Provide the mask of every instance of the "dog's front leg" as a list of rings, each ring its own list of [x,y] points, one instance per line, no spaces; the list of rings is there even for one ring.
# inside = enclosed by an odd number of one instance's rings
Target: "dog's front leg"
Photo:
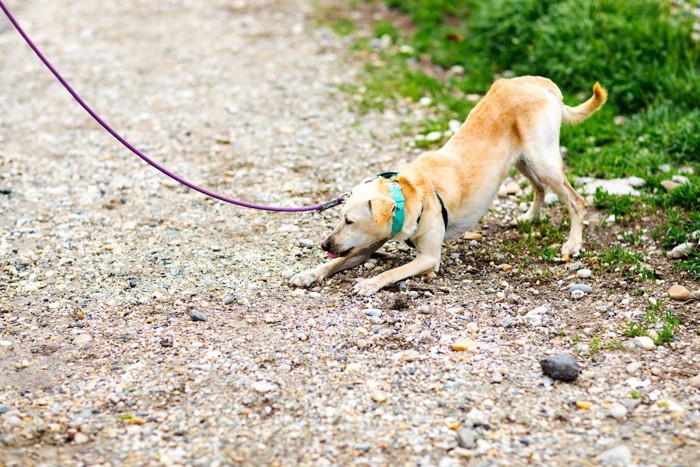
[[[426,235],[414,240],[417,250],[417,255],[414,260],[397,268],[386,271],[370,279],[365,279],[360,281],[355,285],[354,290],[358,295],[368,296],[377,292],[384,287],[401,280],[414,276],[431,272],[437,272],[439,268],[441,255],[441,246],[444,235],[444,229],[441,229],[440,233],[436,232],[432,235]]]
[[[311,269],[296,274],[290,280],[290,285],[298,287],[308,287],[321,281],[331,275],[344,270],[352,268],[367,261],[374,252],[382,246],[385,242],[381,242],[364,249],[356,251],[352,255],[345,257],[337,258]]]

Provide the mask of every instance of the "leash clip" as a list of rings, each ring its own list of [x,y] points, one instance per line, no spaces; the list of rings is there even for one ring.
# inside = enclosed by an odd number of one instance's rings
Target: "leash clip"
[[[320,204],[320,206],[317,211],[322,212],[337,206],[343,203],[351,195],[348,191],[340,196]]]

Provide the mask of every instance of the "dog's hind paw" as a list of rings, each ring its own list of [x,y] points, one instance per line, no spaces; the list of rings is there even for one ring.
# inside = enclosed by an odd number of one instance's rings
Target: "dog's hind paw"
[[[582,246],[582,242],[567,242],[562,246],[561,253],[561,257],[564,261],[568,262],[573,257],[578,257],[580,253]]]
[[[309,270],[298,273],[291,277],[289,282],[291,286],[298,287],[302,287],[306,288],[322,280],[322,278],[315,270]]]

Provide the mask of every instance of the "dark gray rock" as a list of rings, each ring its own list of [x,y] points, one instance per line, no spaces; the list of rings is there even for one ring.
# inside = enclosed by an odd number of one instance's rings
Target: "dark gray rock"
[[[160,341],[160,345],[163,347],[173,347],[174,343],[174,341],[172,337],[166,336],[167,337],[163,337]]]
[[[577,379],[580,373],[580,368],[574,356],[570,355],[559,355],[561,356],[549,357],[539,361],[544,374],[556,380],[571,382]]]

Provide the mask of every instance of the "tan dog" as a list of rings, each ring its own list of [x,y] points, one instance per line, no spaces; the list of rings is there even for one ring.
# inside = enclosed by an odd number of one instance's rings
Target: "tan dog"
[[[413,261],[357,283],[354,289],[357,294],[370,295],[392,283],[420,274],[438,271],[441,259],[441,248],[443,240],[457,237],[474,225],[488,209],[509,169],[514,165],[533,184],[534,199],[528,211],[518,220],[533,220],[541,206],[546,188],[551,189],[568,209],[571,219],[569,238],[560,250],[565,260],[578,253],[582,245],[582,224],[585,202],[572,188],[564,174],[559,142],[561,124],[576,124],[597,111],[606,101],[607,93],[597,82],[593,88],[593,96],[586,102],[573,108],[563,104],[562,94],[553,82],[545,78],[529,76],[497,81],[473,110],[456,134],[439,150],[425,153],[396,173],[382,174],[355,187],[341,210],[341,222],[321,245],[332,260],[313,269],[299,273],[291,278],[291,285],[307,287],[335,273],[363,263],[388,240],[402,240],[414,244],[418,253]]]

